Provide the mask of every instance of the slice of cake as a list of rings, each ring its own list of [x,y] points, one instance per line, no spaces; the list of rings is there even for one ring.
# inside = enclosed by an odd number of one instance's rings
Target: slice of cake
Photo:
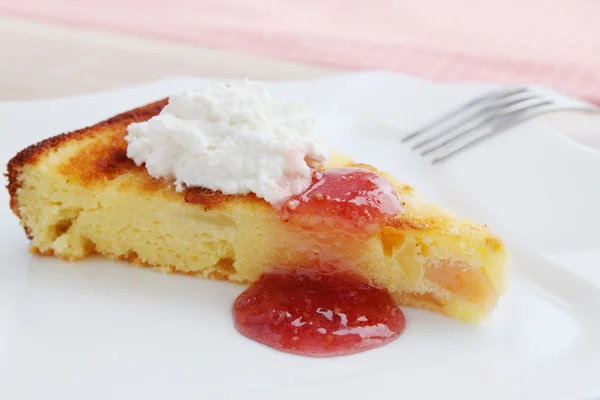
[[[160,177],[157,167],[151,170],[150,154],[143,163],[128,154],[128,140],[132,142],[132,124],[147,121],[160,113],[169,101],[163,100],[124,113],[88,128],[50,138],[20,151],[8,164],[8,187],[11,207],[31,241],[31,252],[74,261],[96,252],[112,259],[161,270],[237,282],[252,282],[268,271],[309,266],[351,270],[376,286],[386,288],[398,303],[435,311],[466,321],[479,322],[489,314],[506,287],[508,257],[502,242],[484,226],[457,216],[424,198],[413,188],[370,166],[356,163],[344,156],[333,154],[326,163],[313,168],[309,190],[300,191],[291,187],[291,194],[276,207],[254,193],[229,194]],[[177,170],[171,169],[164,174],[176,174]],[[372,185],[365,193],[363,184]]]

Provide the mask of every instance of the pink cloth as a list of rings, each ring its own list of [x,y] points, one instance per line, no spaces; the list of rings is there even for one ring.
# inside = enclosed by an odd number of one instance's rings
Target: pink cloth
[[[0,14],[13,15],[34,19],[44,19],[70,25],[83,26],[193,43],[203,46],[297,61],[358,69],[380,69],[393,70],[440,81],[482,81],[509,84],[541,83],[582,98],[600,102],[600,1],[592,0],[263,0],[0,0]]]

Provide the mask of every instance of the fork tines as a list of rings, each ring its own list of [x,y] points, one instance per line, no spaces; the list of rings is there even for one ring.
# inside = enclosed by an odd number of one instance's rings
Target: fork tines
[[[459,107],[404,137],[401,142],[410,144],[413,149],[417,151],[433,163],[438,163],[492,136],[529,119],[544,113],[569,108],[562,104],[558,104],[555,97],[547,95],[544,91],[532,86],[527,86],[500,90],[485,94]],[[580,109],[583,103],[576,102]]]

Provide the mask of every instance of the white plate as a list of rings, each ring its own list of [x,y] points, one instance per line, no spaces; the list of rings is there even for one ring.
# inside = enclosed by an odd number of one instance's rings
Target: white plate
[[[0,209],[0,398],[5,399],[230,399],[389,398],[508,399],[600,399],[600,289],[594,281],[598,274],[578,275],[545,260],[543,253],[587,252],[598,255],[600,232],[599,156],[533,121],[434,170],[402,147],[396,139],[401,132],[485,88],[479,85],[437,85],[405,76],[382,73],[362,73],[309,82],[271,84],[275,97],[311,100],[319,119],[319,137],[361,161],[372,163],[421,189],[434,199],[487,223],[506,238],[515,253],[509,291],[490,321],[476,328],[431,313],[405,308],[408,324],[405,334],[388,346],[345,358],[311,359],[280,353],[245,339],[234,330],[230,311],[232,302],[244,287],[228,283],[166,275],[96,258],[73,263],[29,255],[25,236],[6,206]],[[48,101],[0,104],[0,160],[4,163],[22,147],[58,132],[79,128],[140,104],[204,82],[198,79],[172,79],[121,91]],[[569,168],[554,167],[556,156]],[[1,191],[0,202],[7,204],[7,193]],[[560,262],[569,265],[568,256]]]

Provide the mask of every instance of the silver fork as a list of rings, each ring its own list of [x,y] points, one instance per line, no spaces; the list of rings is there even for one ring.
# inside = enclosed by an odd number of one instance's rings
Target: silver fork
[[[403,138],[402,142],[407,143],[429,161],[434,164],[441,162],[493,136],[532,118],[555,111],[579,110],[586,111],[599,111],[595,106],[569,97],[549,89],[539,86],[525,86],[503,89],[487,93],[474,99],[412,132]]]

